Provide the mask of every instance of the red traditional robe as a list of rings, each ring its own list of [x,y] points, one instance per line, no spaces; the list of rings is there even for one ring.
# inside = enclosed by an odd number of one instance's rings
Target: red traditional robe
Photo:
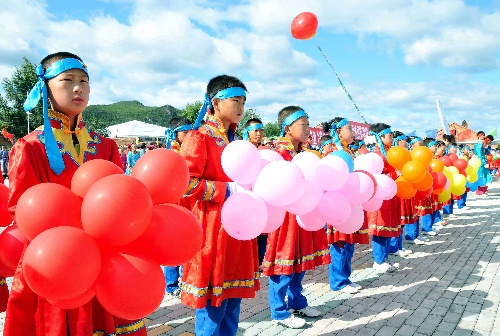
[[[327,243],[325,230],[323,228],[313,232],[302,229],[297,223],[296,216],[287,212],[282,225],[279,229],[268,234],[266,253],[262,264],[263,272],[266,276],[277,275],[288,275],[313,269],[318,266],[329,264],[330,262],[329,248]],[[280,138],[277,144],[276,151],[283,156],[285,160],[290,161],[296,153],[292,144],[287,138]]]
[[[49,166],[44,144],[43,132],[35,131],[18,140],[11,152],[9,163],[9,171],[10,189],[9,206],[14,219],[16,206],[20,196],[29,188],[37,184],[50,182],[57,183],[70,188],[72,176],[80,165],[89,160],[100,159],[111,161],[121,167],[121,160],[116,143],[91,131],[86,128],[80,115],[74,132],[79,140],[79,153],[73,144],[72,133],[69,129],[69,120],[65,115],[53,111],[49,111],[53,133],[59,145],[65,166],[64,170],[60,175],[56,175]],[[90,302],[79,308],[66,310],[55,307],[33,292],[26,283],[23,275],[21,258],[13,280],[6,316],[4,332],[5,336],[35,335],[40,336],[68,336],[113,335],[146,335],[146,328],[143,320],[135,321],[129,321],[118,318],[105,311],[95,298]]]
[[[398,237],[401,230],[401,204],[400,206],[401,199],[396,196],[389,200],[384,200],[380,209],[373,212],[367,212],[369,230],[372,235],[384,237]],[[388,161],[384,159],[384,167],[382,173],[387,175],[394,179],[398,177],[395,169],[386,162]]]
[[[418,218],[416,209],[415,208],[414,201],[413,197],[408,199],[401,199],[401,203],[400,201],[401,207],[401,225],[410,224],[414,224]]]
[[[226,198],[227,182],[231,181],[224,172],[221,165],[221,153],[229,142],[225,134],[225,130],[221,121],[213,116],[209,116],[205,124],[198,130],[188,132],[182,144],[180,153],[187,162],[191,176],[189,185],[184,197],[194,201],[193,210],[194,215],[198,218],[203,228],[204,238],[201,250],[191,261],[183,265],[183,274],[180,286],[182,290],[181,299],[183,303],[194,308],[204,308],[210,298],[212,306],[220,306],[223,300],[230,298],[253,298],[260,287],[258,267],[258,252],[256,239],[246,241],[234,239],[226,233],[221,223],[221,210]]]
[[[338,231],[328,224],[327,227],[327,238],[328,244],[333,244],[340,241],[346,242],[352,244],[369,244],[368,224],[367,220],[366,212],[364,212],[364,219],[362,227],[354,233],[350,234],[346,234]],[[341,141],[344,150],[351,155],[354,160],[354,155],[348,147],[348,143]],[[332,152],[338,150],[336,145],[332,143],[331,149],[328,153],[324,153],[326,156]]]

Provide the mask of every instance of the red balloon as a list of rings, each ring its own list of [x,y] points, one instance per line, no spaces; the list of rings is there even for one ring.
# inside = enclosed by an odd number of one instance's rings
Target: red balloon
[[[468,161],[463,159],[458,159],[454,161],[453,164],[459,171],[463,171],[467,168],[468,164]]]
[[[81,229],[82,228],[81,217],[81,199],[69,189],[59,184],[53,183],[40,183],[26,190],[21,196],[17,204],[15,213],[16,223],[28,240],[32,240],[40,233],[48,229],[61,226],[70,226]]]
[[[444,156],[440,158],[442,162],[443,162],[446,167],[452,166],[453,164],[453,162],[450,157],[446,156]]]
[[[450,161],[455,162],[458,158],[459,157],[455,154],[453,153],[449,153],[451,154],[448,154],[448,157],[452,160]]]
[[[6,228],[0,235],[0,261],[7,269],[11,270],[15,270],[19,263],[25,244],[27,240],[23,234],[19,229],[17,225],[13,225]],[[5,271],[7,273],[11,273],[6,271]]]
[[[48,300],[67,300],[79,296],[90,288],[95,283],[101,268],[101,254],[98,246],[94,239],[82,230],[76,228],[61,226],[44,231],[33,240],[26,248],[22,262],[24,276],[28,285],[35,293]]]
[[[98,300],[107,311],[116,316],[124,319],[133,320],[145,317],[156,310],[163,300],[165,289],[165,279],[161,267],[156,263],[133,256],[118,253],[114,253],[103,261],[103,265],[96,284],[96,296]]]
[[[308,12],[303,12],[296,16],[293,20],[291,24],[291,33],[294,38],[301,40],[306,40],[312,38],[316,33],[318,26],[318,21],[317,17],[314,13]]]
[[[84,306],[87,303],[95,296],[95,289],[93,285],[92,287],[87,290],[81,294],[73,298],[65,300],[48,300],[49,303],[59,308],[64,309],[72,309]]]
[[[96,182],[101,179],[107,176],[117,174],[123,174],[124,172],[122,168],[110,161],[99,159],[95,159],[86,162],[79,167],[75,172],[72,178],[71,183],[71,190],[77,195],[83,198],[87,192],[90,187]]]
[[[459,173],[466,177],[467,177],[467,172],[464,170],[460,170]]]
[[[124,245],[136,239],[144,233],[151,219],[153,206],[151,197],[146,187],[140,181],[133,177],[125,175],[110,175],[98,181],[88,190],[82,204],[82,221],[84,230],[97,240],[102,246],[119,246]]]
[[[12,222],[12,218],[10,215],[8,204],[9,196],[9,188],[3,184],[0,184],[0,226],[3,227],[10,225]]]
[[[432,173],[433,181],[433,188],[438,190],[443,188],[445,187],[447,182],[447,178],[446,175],[440,172],[434,172]]]
[[[203,239],[203,233],[201,225],[194,215],[184,207],[172,204],[157,205],[153,209],[153,215],[150,223],[144,234],[131,243],[124,247],[119,251],[146,259],[150,259],[162,265],[173,266],[179,265],[192,259],[201,248]]]
[[[189,183],[189,170],[186,161],[177,153],[171,150],[165,149],[155,149],[144,154],[136,163],[132,172],[132,176],[138,179],[146,186],[150,193],[153,200],[153,205],[168,203],[175,203],[179,201],[186,191]]]
[[[16,269],[13,269],[7,266],[0,260],[0,277],[5,277],[3,278],[10,277],[14,276]]]

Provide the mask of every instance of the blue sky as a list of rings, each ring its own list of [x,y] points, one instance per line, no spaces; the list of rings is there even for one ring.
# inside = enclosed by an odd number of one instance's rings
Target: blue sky
[[[258,0],[236,1],[180,0],[90,0],[78,2],[55,0],[3,0],[0,6],[0,17],[5,24],[0,29],[0,78],[9,77],[24,55],[35,63],[48,53],[63,50],[75,52],[89,65],[92,86],[91,103],[111,103],[122,100],[137,100],[146,105],[157,106],[169,104],[182,109],[187,103],[202,99],[207,81],[216,74],[225,73],[239,76],[249,87],[247,108],[255,108],[265,121],[275,121],[278,110],[287,105],[300,105],[309,113],[312,125],[340,115],[355,121],[362,121],[315,45],[320,45],[335,67],[343,82],[368,122],[386,122],[396,129],[409,132],[415,129],[421,134],[428,129],[441,127],[434,102],[438,97],[448,121],[461,123],[465,119],[474,130],[487,130],[500,125],[500,72],[498,68],[500,45],[500,1],[460,0],[363,0],[341,1]],[[290,24],[295,15],[308,10],[318,15],[319,27],[316,36],[308,41],[294,40],[290,33]]]

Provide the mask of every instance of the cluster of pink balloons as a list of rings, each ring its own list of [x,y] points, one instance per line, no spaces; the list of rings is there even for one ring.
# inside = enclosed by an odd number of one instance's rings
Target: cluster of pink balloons
[[[202,228],[195,216],[189,211],[173,203],[178,202],[186,189],[189,181],[189,172],[186,162],[178,153],[165,149],[157,149],[147,153],[137,161],[132,176],[124,175],[122,168],[106,160],[91,160],[79,167],[73,177],[70,189],[58,184],[44,183],[33,186],[20,197],[16,210],[16,221],[20,230],[30,242],[23,256],[23,272],[27,283],[33,291],[56,306],[66,309],[79,307],[88,302],[95,296],[106,310],[118,317],[132,320],[146,316],[155,310],[164,298],[165,280],[160,265],[178,265],[191,259],[202,246]]]
[[[342,232],[347,233],[355,232],[362,226],[364,217],[363,210],[370,211],[377,210],[382,204],[382,200],[394,197],[397,188],[394,181],[381,173],[384,165],[380,156],[372,153],[359,156],[354,160],[344,152],[336,152],[322,158],[311,152],[302,152],[293,157],[291,162],[286,161],[277,153],[268,149],[259,150],[248,141],[234,141],[225,148],[222,157],[222,166],[228,177],[238,184],[250,187],[229,197],[223,206],[221,218],[224,229],[234,238],[242,240],[252,239],[260,234],[274,231],[282,224],[286,212],[297,215],[298,224],[306,230],[315,231],[323,228],[327,222]]]

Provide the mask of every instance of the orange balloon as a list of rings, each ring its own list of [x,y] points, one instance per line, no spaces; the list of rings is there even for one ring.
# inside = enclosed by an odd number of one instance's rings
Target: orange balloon
[[[395,180],[397,187],[397,191],[396,195],[399,197],[404,199],[411,198],[414,190],[413,185],[406,180],[402,175]]]
[[[425,167],[429,166],[433,158],[433,154],[431,150],[428,147],[424,146],[420,146],[415,148],[411,151],[411,156],[413,161],[418,161],[424,165]]]
[[[424,179],[427,172],[426,168],[424,166],[421,162],[412,160],[408,162],[403,166],[402,170],[402,174],[408,182],[413,183],[417,183]]]
[[[426,172],[424,178],[420,181],[416,183],[414,183],[414,187],[418,190],[420,191],[424,191],[430,189],[433,185],[433,180],[432,175],[428,172]]]
[[[433,172],[443,172],[445,166],[443,161],[439,159],[432,159],[430,165],[431,168]]]
[[[389,164],[396,169],[401,170],[404,165],[411,160],[411,155],[409,150],[405,148],[397,146],[392,146],[387,152],[387,159]]]
[[[442,189],[435,189],[434,188],[433,193],[438,195],[442,193],[444,190],[444,188],[440,188]]]

